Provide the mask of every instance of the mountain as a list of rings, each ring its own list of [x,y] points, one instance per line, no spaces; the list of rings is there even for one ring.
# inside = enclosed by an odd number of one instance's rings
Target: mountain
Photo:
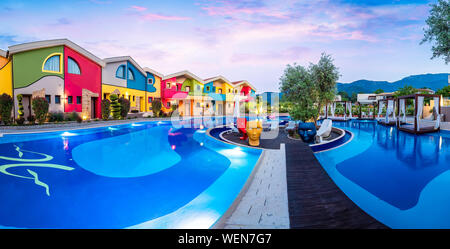
[[[414,75],[406,77],[400,80],[394,82],[382,81],[359,80],[351,83],[337,83],[338,92],[342,91],[347,92],[350,97],[352,93],[372,93],[378,89],[382,89],[386,92],[393,92],[406,85],[410,85],[416,88],[422,88],[426,87],[436,91],[441,88],[448,85],[449,76],[450,74],[446,73],[442,73],[440,74],[430,74]]]

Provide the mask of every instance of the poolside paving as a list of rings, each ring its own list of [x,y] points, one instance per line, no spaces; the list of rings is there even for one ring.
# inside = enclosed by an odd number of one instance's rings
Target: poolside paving
[[[235,229],[261,229],[274,228],[285,229],[289,228],[289,219],[288,202],[286,180],[286,174],[285,151],[283,144],[279,150],[267,150],[260,163],[260,165],[247,191],[240,201],[231,216],[227,218],[225,222],[216,228]]]
[[[355,204],[338,188],[322,167],[307,144],[304,143],[298,144],[286,144],[286,160],[287,182],[290,223],[291,228],[305,228],[344,229],[383,229],[388,228],[376,220],[366,213]]]
[[[280,150],[281,148],[285,150],[285,161],[279,162],[275,161],[274,164],[285,164],[289,215],[289,222],[290,228],[316,229],[386,229],[387,227],[366,213],[350,200],[336,185],[319,163],[309,145],[299,140],[289,139],[284,129],[280,129],[278,137],[274,139],[261,139],[260,147],[271,150]],[[234,213],[235,217],[233,222],[229,222],[227,228],[256,228],[261,226],[256,223],[251,224],[250,221],[256,221],[257,219],[248,218],[249,214],[244,214],[242,210]],[[245,145],[245,141],[239,140],[239,135],[235,133],[223,134],[224,138],[232,142]],[[237,219],[245,219],[245,225],[239,225]],[[250,195],[255,195],[255,189],[249,188]],[[250,204],[244,203],[243,207],[249,208]],[[280,170],[283,168],[278,166],[274,167]],[[254,206],[258,205],[258,202],[254,202]],[[280,144],[286,145],[280,147]]]

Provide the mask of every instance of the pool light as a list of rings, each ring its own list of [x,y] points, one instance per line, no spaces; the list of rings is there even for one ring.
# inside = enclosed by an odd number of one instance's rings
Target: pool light
[[[63,137],[71,136],[75,136],[78,134],[68,132],[64,132],[60,135]]]

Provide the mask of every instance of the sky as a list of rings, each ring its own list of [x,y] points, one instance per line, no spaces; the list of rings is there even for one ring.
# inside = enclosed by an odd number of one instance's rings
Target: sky
[[[431,44],[420,45],[431,3],[437,2],[432,0],[405,1],[401,0],[369,0],[365,1],[351,0],[286,0],[282,1],[264,0],[169,0],[162,1],[87,0],[62,1],[58,0],[1,0],[0,5],[0,48],[5,50],[12,45],[39,40],[67,38],[101,58],[130,55],[143,67],[148,67],[166,75],[187,69],[202,78],[222,75],[231,81],[248,80],[260,91],[278,91],[280,78],[287,64],[295,63],[305,66],[318,61],[322,52],[330,54],[341,75],[339,81],[345,83],[362,79],[395,81],[407,76],[417,74],[450,72],[450,67],[440,58],[432,60]]]

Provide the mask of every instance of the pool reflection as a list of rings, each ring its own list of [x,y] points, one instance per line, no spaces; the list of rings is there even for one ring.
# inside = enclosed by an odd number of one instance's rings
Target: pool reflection
[[[449,137],[438,134],[414,135],[397,130],[395,127],[387,127],[379,125],[374,122],[365,122],[352,121],[344,123],[335,121],[334,125],[340,127],[348,129],[356,134],[361,133],[366,133],[364,139],[372,137],[372,145],[365,151],[336,165],[337,170],[344,176],[380,199],[402,210],[410,209],[417,204],[421,192],[426,185],[439,175],[446,171],[450,168],[450,162]]]

